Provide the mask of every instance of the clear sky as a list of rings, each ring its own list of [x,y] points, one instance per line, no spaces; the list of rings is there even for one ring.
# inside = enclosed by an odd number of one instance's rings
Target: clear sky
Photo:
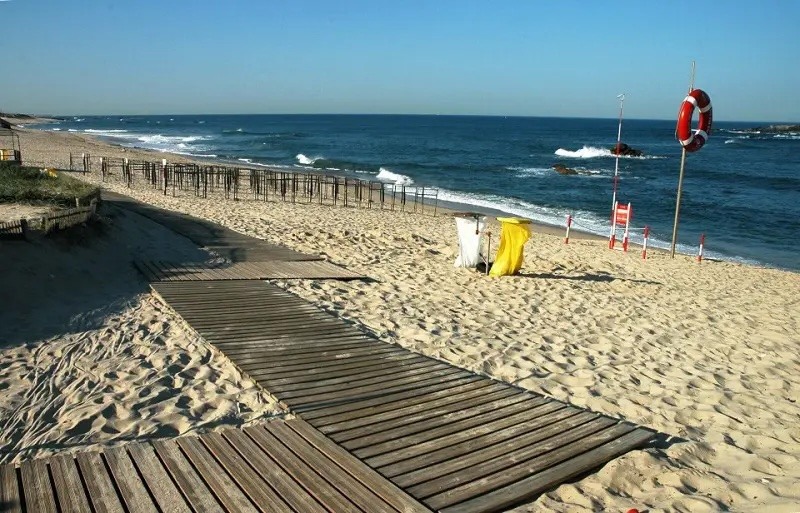
[[[688,87],[692,60],[697,62],[696,85],[711,95],[716,120],[800,122],[800,0],[626,1],[556,0],[392,0],[0,0],[0,110],[57,114],[304,113],[388,113],[616,117],[619,93],[626,92],[626,118],[673,119]]]

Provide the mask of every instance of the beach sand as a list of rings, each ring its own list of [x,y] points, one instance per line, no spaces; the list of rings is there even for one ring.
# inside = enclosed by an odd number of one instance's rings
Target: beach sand
[[[155,190],[108,183],[108,188],[160,206],[206,218],[241,232],[280,243],[297,250],[322,254],[332,261],[375,278],[376,282],[282,281],[279,285],[336,315],[349,319],[387,341],[582,407],[656,429],[664,435],[656,446],[620,457],[593,474],[559,488],[513,511],[625,511],[629,508],[652,511],[800,511],[800,274],[711,260],[699,264],[688,255],[671,259],[664,252],[652,252],[644,262],[638,252],[609,251],[604,241],[574,239],[566,246],[561,236],[538,229],[527,244],[522,275],[490,279],[471,270],[453,268],[457,247],[454,223],[451,217],[277,202],[230,201],[166,196]],[[75,134],[22,132],[23,155],[43,165],[64,165],[69,153],[87,151],[94,156],[132,156],[138,152],[108,147]],[[139,295],[142,310],[128,309],[130,319],[146,316],[174,327],[171,314]],[[65,425],[39,426],[40,435],[62,440]],[[33,366],[36,350],[20,354],[18,365]],[[117,319],[105,319],[105,327],[125,326],[120,312]],[[252,390],[253,385],[237,379],[231,389]],[[203,342],[179,332],[177,338],[199,346]],[[3,378],[3,383],[30,380],[34,377]],[[22,350],[15,347],[3,351],[3,359]],[[101,438],[99,426],[83,436]],[[165,155],[151,152],[145,158],[158,161]],[[182,344],[162,335],[160,344]],[[122,421],[111,411],[105,423]],[[140,386],[132,379],[128,393]],[[85,178],[99,184],[98,175]],[[158,430],[156,418],[149,429]],[[45,391],[39,401],[50,400]]]

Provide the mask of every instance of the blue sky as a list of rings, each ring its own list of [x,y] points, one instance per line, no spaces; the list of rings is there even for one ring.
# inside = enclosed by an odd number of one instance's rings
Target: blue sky
[[[616,117],[618,93],[627,92],[626,117],[673,119],[688,86],[692,59],[697,62],[696,86],[705,89],[713,100],[717,121],[800,121],[800,2],[793,0],[687,2],[540,0],[503,1],[433,0],[428,1],[190,0],[0,0],[2,75],[0,82],[0,110],[60,114],[255,113],[388,113]]]

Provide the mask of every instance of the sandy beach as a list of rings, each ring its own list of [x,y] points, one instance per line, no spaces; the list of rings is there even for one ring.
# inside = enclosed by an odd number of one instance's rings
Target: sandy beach
[[[101,186],[158,206],[206,218],[243,233],[323,256],[373,278],[375,282],[283,281],[277,284],[330,312],[354,322],[384,340],[563,401],[658,430],[664,435],[656,446],[619,457],[595,473],[563,486],[514,511],[711,511],[800,511],[800,274],[718,261],[695,262],[694,258],[652,251],[644,262],[639,252],[609,251],[604,241],[576,237],[566,246],[558,230],[537,229],[526,247],[522,275],[494,279],[452,265],[458,252],[454,221],[449,217],[307,204],[202,199],[186,193],[174,198],[136,183],[130,190],[114,178]],[[96,443],[112,443],[144,436],[171,436],[193,430],[240,424],[280,412],[274,401],[213,348],[191,333],[176,315],[149,295],[144,281],[129,264],[133,253],[163,260],[200,251],[159,226],[127,212],[112,212],[102,235],[80,243],[1,244],[0,253],[4,277],[0,290],[0,433],[0,461],[14,461]],[[22,158],[39,166],[67,168],[70,151],[98,156],[180,161],[182,157],[109,146],[80,134],[21,130]],[[100,185],[98,172],[81,178]]]

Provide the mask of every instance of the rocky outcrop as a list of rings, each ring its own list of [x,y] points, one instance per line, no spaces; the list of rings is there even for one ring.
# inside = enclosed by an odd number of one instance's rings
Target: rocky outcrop
[[[800,125],[779,124],[781,125],[771,125],[749,129],[747,130],[753,132],[776,133],[800,132]]]
[[[611,153],[615,155],[630,156],[639,157],[644,155],[642,151],[633,148],[624,143],[617,143],[614,148],[611,148]]]
[[[577,171],[571,168],[569,168],[562,164],[556,164],[554,165],[553,166],[554,170],[560,174],[565,175],[577,175],[578,173]]]

